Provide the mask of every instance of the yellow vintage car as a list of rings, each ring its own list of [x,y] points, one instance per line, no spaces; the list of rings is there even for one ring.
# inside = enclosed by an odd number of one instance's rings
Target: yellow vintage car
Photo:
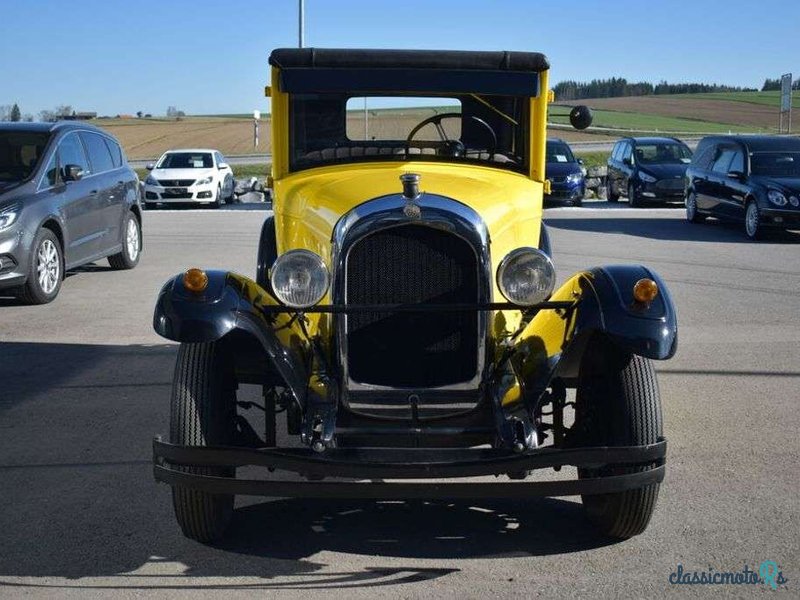
[[[624,538],[641,533],[648,525],[664,475],[665,452],[658,387],[651,361],[671,358],[677,345],[676,314],[665,284],[651,269],[637,265],[600,266],[557,277],[542,213],[548,104],[548,60],[540,53],[313,49],[277,49],[270,55],[274,212],[263,224],[255,280],[230,272],[191,268],[165,283],[155,307],[154,328],[161,336],[180,343],[172,391],[169,439],[154,439],[154,477],[172,487],[175,514],[185,536],[206,542],[225,534],[237,494],[274,497],[379,499],[532,497],[581,495],[589,516],[604,534]],[[264,405],[236,400],[240,383],[262,386]],[[535,469],[577,467],[575,476],[556,480],[531,477]],[[589,110],[578,106],[570,118],[581,129],[592,122]],[[278,446],[276,427],[280,417],[294,443]],[[261,478],[236,477],[237,467],[264,467]]]

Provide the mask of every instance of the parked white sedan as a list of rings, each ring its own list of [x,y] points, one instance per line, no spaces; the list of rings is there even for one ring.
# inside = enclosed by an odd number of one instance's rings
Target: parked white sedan
[[[147,169],[151,171],[144,183],[144,204],[149,207],[159,203],[194,203],[211,205],[217,207],[227,202],[233,202],[235,184],[232,170],[219,151],[211,149],[178,149],[165,152],[156,163],[147,165]]]

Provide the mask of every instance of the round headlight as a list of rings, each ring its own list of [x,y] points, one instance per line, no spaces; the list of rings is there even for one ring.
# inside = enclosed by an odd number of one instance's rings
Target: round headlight
[[[277,258],[271,270],[270,277],[271,285],[277,299],[285,305],[294,308],[308,308],[318,303],[324,297],[329,285],[329,273],[321,257],[310,251],[302,249],[288,251]]]
[[[551,295],[555,285],[555,270],[550,258],[539,249],[527,247],[514,250],[503,259],[497,271],[497,283],[503,296],[510,302],[522,306],[531,306],[544,301]]]

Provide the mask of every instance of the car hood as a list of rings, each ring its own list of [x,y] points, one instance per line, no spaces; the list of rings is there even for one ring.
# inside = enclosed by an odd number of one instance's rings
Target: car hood
[[[750,180],[766,187],[771,188],[788,191],[795,194],[800,194],[800,178],[774,178],[763,176],[751,176]]]
[[[665,179],[681,177],[685,175],[686,170],[689,165],[681,163],[682,164],[669,163],[671,164],[656,164],[640,165],[639,170],[642,172],[647,173],[659,179]]]
[[[200,179],[214,175],[215,170],[212,168],[205,169],[189,168],[184,169],[154,169],[150,172],[154,178],[159,179],[173,180],[176,179],[188,179],[195,180]]]
[[[489,167],[445,163],[399,162],[345,165],[302,171],[276,181],[274,207],[280,253],[296,248],[304,248],[317,252],[330,266],[332,231],[341,217],[356,206],[378,197],[403,192],[399,176],[411,172],[420,174],[420,191],[451,198],[469,206],[479,214],[487,226],[491,241],[491,257],[495,269],[507,253],[520,245],[537,246],[543,207],[534,199],[541,196],[542,185],[520,174]]]
[[[560,163],[557,162],[553,163],[547,163],[545,171],[547,177],[561,177],[576,173],[582,173],[581,167],[579,163]]]

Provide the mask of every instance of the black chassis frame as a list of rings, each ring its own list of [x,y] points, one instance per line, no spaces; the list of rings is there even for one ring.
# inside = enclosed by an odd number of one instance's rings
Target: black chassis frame
[[[573,323],[573,334],[556,356],[544,356],[536,377],[523,383],[523,402],[513,410],[502,406],[497,394],[486,393],[473,410],[446,417],[393,421],[362,414],[339,402],[335,378],[323,372],[329,398],[308,393],[310,376],[320,377],[320,355],[305,361],[279,343],[273,330],[275,314],[291,314],[302,327],[303,313],[253,298],[253,285],[262,297],[271,295],[246,278],[223,271],[209,271],[209,290],[199,297],[185,290],[180,274],[165,284],[159,296],[154,316],[154,329],[164,337],[181,342],[210,342],[241,332],[263,349],[271,369],[265,380],[250,382],[285,385],[289,391],[285,406],[297,416],[289,433],[300,433],[306,448],[276,448],[250,441],[246,445],[201,447],[170,444],[157,437],[153,443],[154,476],[157,481],[212,493],[281,497],[370,498],[477,498],[584,495],[624,491],[663,481],[665,471],[666,439],[649,445],[622,447],[568,447],[557,430],[564,405],[564,381],[574,381],[587,338],[598,330],[624,350],[657,360],[673,356],[677,346],[677,317],[665,284],[656,274],[641,266],[619,265],[592,269],[583,273],[581,298],[546,302],[529,309],[526,318],[550,309]],[[534,469],[567,467],[600,470],[607,475],[571,480],[505,483],[374,482],[378,479],[440,479],[507,475],[518,480]],[[297,473],[307,480],[242,479],[201,474],[202,467],[233,467],[252,466]],[[534,409],[551,401],[553,406],[555,447],[531,443],[530,420]],[[628,295],[635,281],[643,277],[655,278],[661,292],[654,304],[645,308],[632,306]],[[520,308],[507,303],[490,303],[478,305],[380,306],[380,310],[499,310]],[[493,373],[501,389],[519,354],[513,350],[496,362],[507,370]],[[376,310],[376,307],[325,305],[303,311],[336,313]],[[369,447],[375,432],[385,443],[392,434],[412,447]],[[342,431],[352,436],[351,443],[336,447],[333,437]],[[493,448],[465,448],[466,443],[493,443]],[[319,481],[327,477],[342,477],[370,481]]]

